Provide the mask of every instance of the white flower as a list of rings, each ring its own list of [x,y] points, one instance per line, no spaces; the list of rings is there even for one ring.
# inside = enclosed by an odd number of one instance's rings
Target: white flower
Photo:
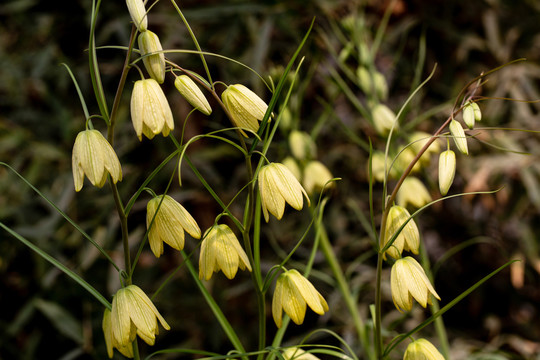
[[[141,52],[143,63],[150,76],[160,84],[164,83],[165,73],[165,58],[162,46],[158,36],[153,31],[148,30],[141,33],[138,38],[139,49]]]

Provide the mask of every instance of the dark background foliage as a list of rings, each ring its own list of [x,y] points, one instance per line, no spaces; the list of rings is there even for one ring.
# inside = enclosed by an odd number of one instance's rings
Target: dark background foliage
[[[537,359],[540,352],[540,260],[538,253],[540,190],[539,142],[537,134],[512,131],[479,131],[479,140],[530,155],[500,151],[480,141],[469,141],[471,156],[458,156],[458,171],[452,192],[502,189],[495,194],[453,198],[427,210],[417,219],[435,272],[435,285],[445,304],[488,273],[515,256],[523,261],[496,276],[444,316],[454,359],[487,358]],[[264,75],[277,79],[315,17],[315,28],[301,55],[306,56],[289,109],[293,127],[311,133],[319,148],[318,157],[336,176],[343,178],[333,191],[324,217],[330,239],[358,298],[358,307],[366,319],[373,299],[375,253],[363,219],[369,217],[367,169],[368,153],[350,133],[365,143],[370,138],[375,149],[384,149],[384,142],[353,106],[331,74],[342,71],[337,58],[345,46],[336,29],[347,35],[346,18],[360,19],[372,39],[390,2],[370,0],[222,1],[181,1],[181,6],[203,49],[237,59]],[[122,263],[118,222],[108,187],[99,190],[86,183],[80,194],[73,191],[70,159],[74,138],[84,127],[84,116],[74,86],[61,62],[67,64],[76,75],[92,115],[98,112],[88,73],[88,38],[91,4],[90,0],[58,1],[11,0],[0,3],[0,160],[11,165],[86,230],[118,263]],[[374,63],[386,79],[390,88],[388,106],[397,111],[409,94],[425,39],[425,62],[419,73],[424,80],[437,63],[435,74],[409,106],[398,140],[404,146],[406,130],[418,129],[432,133],[446,119],[460,90],[477,75],[519,57],[528,59],[493,74],[482,89],[484,96],[539,100],[540,6],[536,0],[445,1],[397,0]],[[0,240],[0,359],[100,359],[106,356],[101,330],[102,306],[71,280],[3,231]],[[118,284],[118,276],[91,245],[46,202],[3,166],[0,170],[0,220],[77,272],[110,299]],[[160,334],[155,348],[142,348],[143,353],[168,347],[227,352],[231,347],[183,266],[155,302],[174,330]],[[129,119],[129,97],[136,72],[129,74],[114,145],[123,165],[124,179],[120,187],[125,202],[158,163],[174,149],[165,138],[138,142]],[[190,148],[189,157],[224,200],[229,201],[244,184],[243,158],[225,145],[205,140]],[[232,282],[217,273],[208,286],[249,348],[256,346],[256,315],[247,274],[241,273]],[[328,327],[355,344],[349,317],[322,256],[317,258],[313,280],[330,303],[331,313],[320,318],[308,313],[305,325],[291,327],[286,338],[292,342],[313,327]],[[282,222],[272,220],[264,232],[264,266],[267,270],[294,245],[310,220],[308,213],[289,212]],[[485,126],[539,130],[539,105],[495,100],[481,102]],[[205,230],[220,210],[187,166],[183,171],[183,188],[174,179],[170,194],[185,205]],[[97,46],[128,44],[131,20],[123,1],[103,1],[96,31]],[[160,1],[151,12],[150,29],[159,34],[164,48],[193,49],[191,38],[168,1]],[[146,246],[134,276],[149,294],[182,263],[178,253],[168,248],[158,262]],[[214,80],[246,84],[269,99],[268,92],[257,78],[244,68],[217,58],[208,58]],[[109,106],[112,102],[124,56],[122,49],[99,49],[98,55]],[[393,307],[388,289],[384,290],[385,324],[392,332],[410,328],[429,315],[418,307],[408,316],[399,314]],[[212,117],[191,115],[185,137],[225,126],[225,116],[216,108]],[[135,252],[144,234],[146,197],[142,196],[130,216],[131,243]],[[164,84],[179,129],[190,109],[169,80]],[[275,162],[288,155],[287,135],[290,129],[283,127],[269,153]],[[436,161],[421,174],[434,199],[438,197]],[[196,55],[169,54],[181,66],[202,73],[203,69]],[[172,164],[151,182],[156,192],[163,192],[174,168]],[[300,267],[309,254],[310,241],[294,255],[295,266]],[[354,71],[360,59],[353,52],[344,63]],[[188,241],[185,248],[197,260],[197,243]],[[356,97],[365,104],[366,98],[348,79]],[[447,259],[448,251],[469,243]],[[380,199],[382,186],[375,185],[375,198]],[[231,210],[242,213],[240,201]],[[322,336],[321,342],[332,343],[336,340]],[[103,131],[105,125],[95,120],[95,126]],[[375,201],[376,214],[380,213],[380,200]],[[269,336],[276,330],[269,320]]]

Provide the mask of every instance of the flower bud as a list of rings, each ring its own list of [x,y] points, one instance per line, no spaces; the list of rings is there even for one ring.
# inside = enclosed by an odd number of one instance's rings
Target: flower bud
[[[468,155],[468,151],[467,140],[463,129],[460,123],[456,120],[451,120],[449,127],[451,135],[453,136],[455,143],[457,147],[460,152],[466,155]]]
[[[127,7],[131,17],[134,24],[141,33],[147,30],[147,18],[146,11],[143,0],[126,0]]]
[[[432,201],[431,195],[423,183],[416,177],[408,176],[403,182],[398,192],[397,197],[397,202],[400,206],[405,207],[410,204],[414,207],[419,208],[427,204]]]
[[[316,145],[309,134],[303,131],[293,130],[289,136],[289,145],[292,153],[295,158],[299,160],[306,160],[315,157],[317,151],[316,149]]]
[[[416,156],[424,146],[432,137],[432,135],[421,131],[417,131],[412,134],[409,138],[410,146]],[[431,158],[431,154],[439,154],[441,146],[439,139],[435,139],[432,143],[426,150],[420,159],[421,164],[425,166],[429,165]]]
[[[200,89],[196,84],[189,76],[184,74],[177,77],[176,78],[174,83],[176,88],[187,101],[195,108],[201,112],[206,115],[210,115],[212,111],[209,103],[204,95]]]
[[[173,115],[166,97],[157,81],[153,79],[144,79],[135,82],[130,105],[131,115],[133,126],[140,141],[143,133],[148,139],[152,139],[155,135],[161,133],[166,137],[174,127]]]
[[[262,120],[267,110],[267,104],[258,96],[252,91],[243,85],[239,84],[228,86],[221,96],[222,100],[230,115],[235,126],[255,132],[259,130],[259,125],[258,121]]]
[[[378,133],[383,136],[386,136],[394,125],[394,130],[399,128],[397,121],[396,116],[392,110],[383,104],[377,104],[372,110],[373,123],[377,132]]]
[[[439,159],[439,187],[441,195],[445,196],[453,182],[455,174],[456,166],[456,159],[455,154],[452,150],[448,150],[441,153]]]
[[[164,83],[165,71],[165,58],[159,38],[154,32],[148,30],[141,33],[138,38],[139,49],[141,52],[142,59],[145,67],[150,76],[160,84]]]
[[[481,121],[482,117],[481,111],[478,104],[475,102],[470,102],[472,109],[473,107],[474,113],[474,117],[476,121]]]
[[[474,114],[474,110],[470,105],[470,103],[468,103],[463,107],[462,111],[462,115],[464,123],[466,124],[469,129],[473,129],[474,127],[475,121]]]

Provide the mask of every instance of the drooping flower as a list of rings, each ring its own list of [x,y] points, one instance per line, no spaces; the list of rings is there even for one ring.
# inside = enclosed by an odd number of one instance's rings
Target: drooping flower
[[[308,162],[304,169],[303,184],[305,189],[308,194],[312,194],[316,191],[321,191],[326,185],[326,188],[330,188],[334,186],[334,182],[329,182],[333,177],[331,173],[326,166],[319,161],[314,160],[309,162]]]
[[[160,84],[164,83],[165,73],[165,58],[162,46],[158,36],[153,31],[148,30],[141,33],[138,38],[139,49],[141,52],[143,63],[149,75]]]
[[[410,251],[414,254],[418,254],[420,242],[419,237],[419,232],[414,219],[411,219],[404,227],[392,244],[386,251],[382,258],[386,259],[386,253],[393,258],[396,259],[400,258],[403,251]],[[383,246],[390,242],[393,236],[406,221],[410,218],[410,214],[404,207],[397,205],[393,205],[389,211],[385,229],[384,240]]]
[[[455,154],[452,150],[448,150],[441,153],[439,159],[439,187],[441,195],[445,196],[448,193],[449,189],[453,182],[455,176],[456,166],[456,158]]]
[[[391,272],[391,289],[393,301],[396,307],[401,312],[412,310],[413,298],[424,308],[429,304],[432,304],[431,295],[440,300],[440,298],[431,284],[421,265],[413,257],[407,257],[396,260],[392,267]]]
[[[184,74],[177,77],[176,78],[174,83],[176,88],[187,101],[195,108],[201,112],[206,115],[211,115],[212,110],[208,101],[200,89],[191,78],[187,75]]]
[[[143,0],[126,0],[127,7],[133,22],[140,32],[143,32],[147,30],[148,21],[147,18],[146,11]]]
[[[228,279],[233,279],[237,273],[238,269],[252,271],[252,269],[247,255],[241,246],[237,238],[231,229],[226,224],[218,224],[206,231],[201,247],[199,266],[199,278],[209,280],[214,272],[219,272],[221,269]]]
[[[296,178],[300,181],[302,177],[302,173],[297,161],[293,157],[289,156],[288,156],[281,161],[281,163],[287,167],[295,177]]]
[[[481,121],[481,111],[477,103],[476,102],[468,101],[464,106],[462,110],[462,114],[463,120],[469,129],[473,129],[475,124],[475,121]]]
[[[397,197],[397,204],[403,207],[407,207],[408,204],[410,204],[414,207],[419,208],[427,204],[432,201],[431,195],[423,183],[417,178],[412,176],[407,176],[403,182],[398,192]]]
[[[280,220],[283,215],[285,207],[285,201],[297,210],[303,209],[303,201],[302,194],[304,195],[309,207],[310,201],[308,195],[297,179],[285,165],[278,163],[271,163],[261,168],[258,177],[260,195],[264,218],[268,222],[270,213]]]
[[[445,360],[443,356],[432,343],[427,340],[422,338],[414,341],[409,344],[405,352],[403,360]]]
[[[311,353],[309,353],[298,347],[289,347],[282,352],[283,358],[286,360],[320,360],[319,358]]]
[[[103,316],[102,325],[107,351],[109,358],[113,358],[113,349],[115,348],[121,352],[125,356],[129,358],[133,358],[133,349],[131,343],[126,346],[123,346],[117,343],[116,342],[112,332],[111,315],[111,311],[106,308]]]
[[[414,155],[417,155],[420,151],[432,137],[432,135],[425,132],[420,131],[416,131],[409,137],[409,141],[411,145]],[[419,160],[421,164],[425,166],[429,165],[431,158],[431,154],[437,154],[440,152],[441,144],[438,138],[431,143]]]
[[[171,328],[145,293],[137,285],[129,285],[117,291],[113,299],[111,315],[112,339],[112,343],[116,348],[129,346],[134,341],[136,334],[149,345],[154,345],[155,337],[158,333],[157,319],[167,331]]]
[[[451,120],[449,127],[450,131],[451,134],[454,139],[456,146],[460,152],[466,155],[468,155],[468,149],[466,136],[464,132],[464,130],[460,123],[456,120]]]
[[[372,112],[373,123],[377,133],[385,137],[394,126],[394,130],[396,130],[400,127],[395,114],[388,106],[379,103],[373,107]]]
[[[315,157],[316,153],[316,145],[311,137],[308,133],[302,131],[292,130],[289,136],[289,146],[291,150],[293,156],[300,161],[309,159]]]
[[[131,106],[130,106],[132,122],[139,140],[142,140],[142,133],[151,140],[155,135],[162,133],[166,138],[170,131],[174,129],[174,123],[171,109],[163,91],[157,81],[153,79],[145,79],[136,81],[134,87],[131,99]]]
[[[84,130],[77,135],[72,152],[72,167],[75,189],[77,192],[82,189],[84,181],[84,175],[86,175],[92,184],[100,188],[104,185],[107,179],[109,173],[114,184],[115,183],[122,180],[122,172],[120,163],[116,154],[112,147],[99,131],[95,130]]]
[[[295,324],[299,325],[303,323],[306,311],[306,304],[317,314],[322,315],[329,310],[327,302],[323,297],[308,280],[297,271],[293,269],[283,272],[278,278],[272,302],[272,312],[274,320],[278,328],[282,326],[282,314],[283,310],[292,319]]]
[[[267,110],[267,104],[257,95],[252,91],[243,85],[238,84],[228,86],[221,96],[222,100],[230,115],[234,124],[239,128],[249,130],[253,132],[257,132],[259,128],[259,123],[263,118]]]
[[[199,227],[194,219],[184,207],[168,195],[161,195],[155,197],[148,202],[147,207],[147,212],[146,223],[149,230],[148,237],[151,249],[155,256],[159,258],[163,251],[163,241],[175,249],[179,250],[183,250],[185,237],[184,231],[188,232],[191,236],[198,240],[201,236],[201,232]]]

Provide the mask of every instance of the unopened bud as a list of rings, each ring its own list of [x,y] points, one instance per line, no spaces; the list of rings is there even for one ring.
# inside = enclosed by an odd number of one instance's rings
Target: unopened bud
[[[449,127],[451,135],[453,136],[456,145],[459,151],[466,155],[468,155],[468,151],[467,140],[463,129],[460,123],[456,120],[451,120]]]
[[[455,174],[456,166],[456,159],[455,154],[452,150],[448,150],[441,153],[439,159],[439,187],[441,195],[445,196],[448,193],[449,189],[453,182]]]
[[[141,33],[147,30],[147,21],[146,10],[144,5],[143,0],[126,0],[127,7],[131,17],[134,24]]]
[[[176,78],[174,83],[176,88],[187,101],[195,108],[201,112],[206,115],[211,115],[212,110],[206,98],[200,89],[191,78],[187,75],[181,75]]]
[[[139,49],[141,52],[143,63],[149,75],[160,84],[164,83],[165,71],[165,59],[159,37],[153,32],[148,30],[141,33],[138,38]]]
[[[384,136],[387,135],[393,125],[395,130],[399,127],[396,121],[396,117],[393,111],[384,104],[376,104],[372,111],[373,122],[376,130],[379,134]]]

